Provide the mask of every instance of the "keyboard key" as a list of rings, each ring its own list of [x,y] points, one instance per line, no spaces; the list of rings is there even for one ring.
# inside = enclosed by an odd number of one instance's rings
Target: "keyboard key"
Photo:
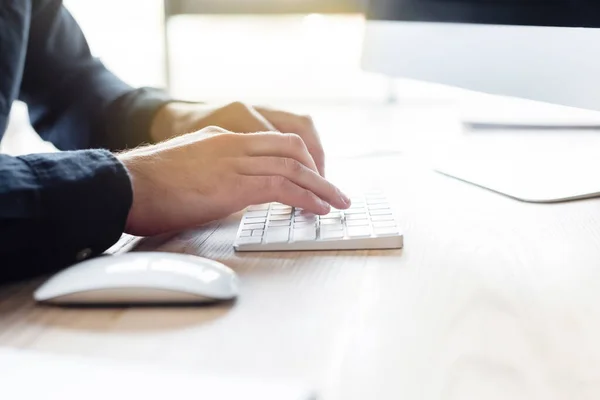
[[[371,236],[371,228],[367,226],[368,227],[349,227],[347,228],[347,232],[348,236],[353,238],[358,237],[364,237]]]
[[[385,215],[391,215],[392,213],[391,209],[386,209],[384,210],[374,210],[370,211],[370,215],[374,216]]]
[[[261,217],[267,217],[268,213],[267,211],[249,211],[251,212],[246,212],[245,216],[246,218]]]
[[[291,207],[289,210],[271,210],[270,214],[271,216],[276,215],[291,215],[292,213]]]
[[[269,204],[263,204],[259,205],[254,205],[247,208],[247,211],[261,211],[268,210],[269,208]]]
[[[372,216],[371,219],[373,221],[392,221],[394,220],[394,216],[391,214],[387,215],[382,215]]]
[[[368,208],[370,209],[368,210],[375,210],[390,209],[389,204],[385,203],[380,203],[382,204],[369,204]]]
[[[356,208],[354,209],[349,209],[344,211],[344,214],[347,215],[362,214],[367,212],[367,210],[363,208]]]
[[[294,227],[296,228],[305,227],[309,227],[313,226],[313,228],[316,224],[316,221],[295,221],[294,223]]]
[[[274,204],[273,206],[272,204],[271,210],[277,210],[288,211],[292,211],[292,207],[287,205],[281,204]]]
[[[269,222],[274,221],[290,221],[291,219],[291,215],[274,215],[269,217]]]
[[[266,221],[266,217],[253,217],[247,218],[249,217],[244,217],[244,224],[263,223],[267,222]]]
[[[246,230],[262,230],[265,228],[265,224],[246,224],[242,227]]]
[[[379,236],[384,236],[397,235],[399,234],[399,230],[395,227],[382,227],[380,228],[374,228],[374,233]]]
[[[304,228],[300,229],[295,229],[293,232],[293,240],[297,242],[302,241],[311,241],[316,240],[316,229],[314,228]]]
[[[315,217],[316,215],[312,213],[302,210],[301,211],[298,215],[306,217]]]
[[[344,226],[341,222],[340,222],[336,224],[326,225],[321,224],[320,227],[321,231],[326,230],[330,231],[333,230],[343,230]]]
[[[350,227],[351,226],[368,226],[369,224],[369,220],[367,219],[363,219],[359,220],[350,220],[346,221],[346,225]]]
[[[320,220],[329,219],[341,219],[342,214],[338,211],[336,212],[332,212],[326,215],[320,216]]]
[[[255,237],[261,237],[263,236],[263,232],[265,231],[262,230],[253,230],[252,232],[252,236]]]
[[[360,201],[362,202],[352,202],[351,206],[348,208],[351,209],[363,208],[367,205],[363,202],[365,201]]]
[[[346,215],[345,217],[347,221],[354,220],[358,220],[367,219],[369,218],[367,214],[365,213],[361,214],[354,214]]]
[[[286,227],[283,228],[275,227],[270,229],[266,232],[265,239],[266,243],[284,243],[289,241],[289,229]]]
[[[269,227],[279,227],[288,226],[288,228],[291,224],[291,221],[289,220],[271,220],[273,221],[269,221]]]
[[[339,219],[329,219],[321,220],[320,223],[321,226],[326,225],[341,225],[342,223],[341,218],[337,218]]]
[[[258,244],[262,243],[262,238],[260,237],[245,237],[237,239],[237,243],[238,245],[253,244]]]
[[[344,237],[343,230],[321,230],[320,233],[320,239],[326,240],[337,239],[341,239]]]
[[[312,230],[316,231],[317,229],[317,225],[315,224],[299,223],[301,224],[295,224],[293,228],[293,230]]]
[[[240,234],[240,237],[248,237],[252,235],[252,230],[242,230]]]
[[[367,198],[367,202],[369,205],[386,204],[388,203],[386,198]]]
[[[295,216],[294,219],[295,222],[312,222],[316,221],[316,217],[314,216]]]
[[[391,220],[387,221],[373,221],[373,227],[376,228],[394,227],[396,226],[396,222],[394,220]]]

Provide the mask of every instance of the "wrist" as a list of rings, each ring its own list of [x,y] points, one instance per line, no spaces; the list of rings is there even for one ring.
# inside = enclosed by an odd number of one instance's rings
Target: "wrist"
[[[142,205],[148,196],[145,193],[145,178],[140,165],[141,161],[131,154],[135,152],[135,151],[119,154],[117,157],[128,173],[130,181],[132,194],[132,201],[125,224],[125,232],[135,234],[137,233],[137,225],[139,225],[141,210],[143,207]]]
[[[151,127],[150,135],[153,142],[160,142],[182,134],[189,133],[189,127],[193,125],[194,111],[199,105],[195,103],[178,102],[170,102],[161,107],[155,114]]]

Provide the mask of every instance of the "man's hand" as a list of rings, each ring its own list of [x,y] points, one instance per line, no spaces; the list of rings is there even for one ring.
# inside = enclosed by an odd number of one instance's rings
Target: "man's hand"
[[[318,134],[310,117],[261,107],[254,107],[238,102],[218,107],[202,104],[193,104],[173,102],[166,105],[159,110],[153,122],[151,136],[157,142],[179,135],[200,130],[209,126],[216,126],[237,133],[273,132],[292,133],[296,134],[302,138],[321,175],[324,176],[325,160],[323,149]]]
[[[349,208],[350,200],[340,190],[319,175],[316,165],[303,139],[297,135],[274,132],[247,135],[234,133],[215,127],[210,127],[197,132],[188,134],[154,145],[137,149],[117,155],[132,176],[133,192],[133,204],[130,210],[126,226],[126,233],[143,236],[190,228],[224,217],[252,205],[276,201],[300,208],[316,214],[327,214],[331,205],[339,209]]]

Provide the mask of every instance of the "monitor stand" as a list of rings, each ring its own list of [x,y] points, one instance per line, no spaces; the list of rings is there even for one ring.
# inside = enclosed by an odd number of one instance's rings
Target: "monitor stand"
[[[455,92],[456,99],[459,116],[467,130],[496,130],[500,129],[521,130],[581,130],[600,129],[600,112],[595,110],[589,110],[506,96],[501,96],[460,90]]]

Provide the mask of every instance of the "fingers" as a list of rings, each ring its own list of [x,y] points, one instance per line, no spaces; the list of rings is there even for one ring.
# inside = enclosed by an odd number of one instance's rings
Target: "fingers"
[[[249,106],[241,102],[234,102],[222,108],[216,116],[223,115],[227,119],[221,124],[217,119],[217,125],[223,126],[232,131],[240,133],[273,132],[281,132],[297,134],[305,142],[309,154],[313,160],[318,172],[324,177],[325,161],[323,148],[313,122],[311,118],[307,116],[301,116],[285,112],[272,110],[262,107],[255,107]],[[237,120],[237,126],[231,124]],[[230,126],[224,125],[227,122]]]
[[[282,176],[296,185],[300,187],[308,190],[324,201],[339,209],[345,209],[349,207],[350,201],[339,189],[315,172],[296,160],[290,158],[276,157],[246,157],[239,160],[238,168],[241,175],[256,176]]]
[[[241,176],[245,195],[244,197],[245,203],[252,204],[261,204],[275,201],[295,207],[301,208],[308,212],[319,215],[324,215],[330,212],[330,206],[309,190],[301,187],[284,177],[277,175],[269,176]]]
[[[281,111],[272,110],[265,107],[255,107],[239,102],[234,102],[217,108],[211,107],[199,107],[195,114],[195,122],[190,126],[195,129],[200,129],[209,125],[218,126],[231,132],[240,133],[275,132],[293,133],[298,135],[305,143],[309,154],[312,159],[317,171],[324,177],[325,159],[323,148],[313,122],[311,118]]]
[[[296,160],[310,169],[318,173],[318,169],[304,142],[298,135],[292,134],[271,134],[267,133],[263,134],[246,135],[242,136],[240,140],[244,141],[243,150],[244,154],[250,156],[268,156],[290,158]]]
[[[254,109],[274,126],[278,131],[298,134],[305,142],[309,152],[313,158],[319,172],[323,176],[325,176],[325,156],[322,144],[312,118],[308,116],[302,116],[282,111],[273,110],[263,107],[254,107]]]

